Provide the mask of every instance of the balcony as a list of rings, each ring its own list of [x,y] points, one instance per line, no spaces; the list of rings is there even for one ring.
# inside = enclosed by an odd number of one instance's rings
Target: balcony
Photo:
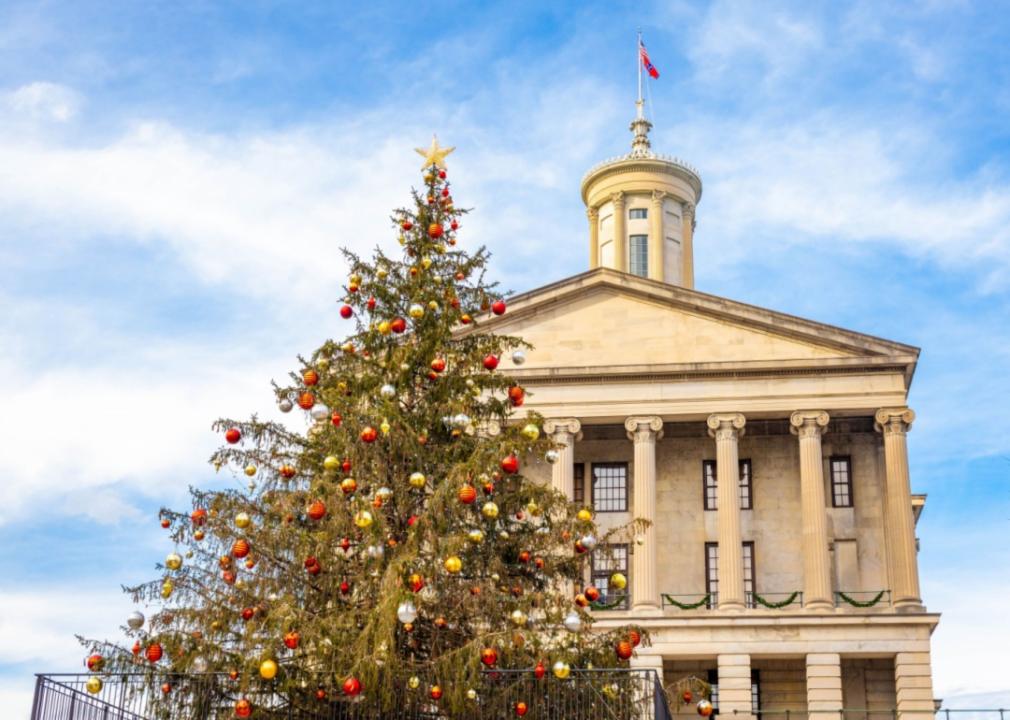
[[[890,589],[866,590],[838,591],[833,592],[834,604],[837,609],[853,611],[888,610],[892,607]],[[804,594],[801,590],[760,593],[752,591],[745,592],[745,605],[748,610],[775,610],[794,611],[803,609]],[[669,610],[677,612],[704,611],[718,609],[718,593],[677,594],[663,593],[660,598],[663,611]]]
[[[379,718],[390,720],[452,720],[456,717],[479,720],[521,716],[575,720],[672,720],[661,677],[651,669],[586,670],[573,668],[567,680],[556,679],[550,672],[538,680],[531,670],[487,671],[472,707],[463,716],[444,713],[424,689],[408,690],[406,681],[399,685],[405,689],[380,708],[377,699],[360,696],[352,700],[335,693],[316,694],[318,687],[335,682],[333,677],[320,676],[315,688],[311,682],[303,693],[284,695],[267,690],[240,692],[236,683],[223,674],[130,674],[102,676],[101,688],[94,693],[86,685],[96,675],[40,674],[37,678],[31,720],[223,720],[236,717],[236,703],[243,698],[252,703],[250,717],[256,720],[360,720]],[[525,711],[520,712],[519,703],[525,703]]]

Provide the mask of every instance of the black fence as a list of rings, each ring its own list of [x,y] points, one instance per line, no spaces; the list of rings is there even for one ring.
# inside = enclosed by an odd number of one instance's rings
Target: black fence
[[[214,674],[161,676],[144,674],[104,676],[101,690],[91,693],[86,685],[91,676],[71,674],[39,674],[37,679],[31,720],[222,720],[236,718],[236,702],[247,698],[252,708],[248,717],[258,720],[360,720],[380,718],[391,720],[500,720],[524,716],[544,720],[671,720],[671,714],[659,675],[652,669],[608,670],[572,670],[569,679],[560,680],[547,673],[545,677],[537,679],[532,671],[498,671],[486,673],[465,713],[452,715],[442,711],[425,686],[410,691],[407,687],[388,710],[380,710],[363,698],[354,699],[316,695],[316,688],[307,686],[304,693],[285,695],[267,692],[238,693],[227,676]]]

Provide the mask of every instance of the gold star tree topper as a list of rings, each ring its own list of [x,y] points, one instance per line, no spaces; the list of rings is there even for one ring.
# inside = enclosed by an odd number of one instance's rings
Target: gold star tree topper
[[[437,136],[433,135],[431,146],[427,149],[421,148],[415,148],[415,151],[424,158],[423,169],[433,166],[442,169],[446,169],[445,160],[446,156],[453,152],[456,147],[441,147],[438,143]]]

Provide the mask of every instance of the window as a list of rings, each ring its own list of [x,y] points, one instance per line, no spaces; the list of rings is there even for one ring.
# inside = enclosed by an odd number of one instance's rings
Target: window
[[[752,713],[756,715],[760,713],[761,708],[760,703],[760,677],[758,669],[751,669],[751,693]],[[710,701],[713,707],[713,714],[718,714],[718,670],[714,668],[707,670],[707,681],[710,687]]]
[[[633,220],[636,219],[647,219],[648,215],[648,210],[645,208],[631,208],[629,211],[629,218]]]
[[[704,510],[717,510],[717,489],[716,460],[703,460],[703,496]],[[746,510],[753,509],[752,468],[750,459],[742,459],[739,463],[740,507]]]
[[[851,469],[851,459],[847,456],[842,457],[831,457],[830,462],[830,471],[833,507],[853,507],[853,499]]]
[[[627,512],[627,463],[593,463],[592,468],[592,500],[594,509],[598,512]]]
[[[574,485],[573,500],[575,504],[582,505],[585,503],[585,483],[584,470],[585,468],[583,463],[576,463],[574,466]]]
[[[718,593],[718,566],[719,560],[718,543],[705,543],[705,557],[706,593],[712,596],[708,603],[710,607],[715,604]],[[742,543],[742,554],[744,594],[748,607],[754,607],[753,595],[755,591],[755,581],[754,544],[751,540]]]
[[[600,592],[600,597],[597,602],[609,609],[628,609],[628,590],[611,592],[609,585],[611,575],[618,571],[628,577],[628,544],[611,544],[600,547],[593,551],[591,559],[591,571],[592,583]]]
[[[632,274],[644,277],[648,274],[648,235],[631,235],[629,239],[630,241],[630,260],[629,267]]]

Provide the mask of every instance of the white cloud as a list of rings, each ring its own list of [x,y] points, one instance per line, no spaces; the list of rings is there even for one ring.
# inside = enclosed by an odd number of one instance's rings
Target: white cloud
[[[82,101],[81,96],[71,88],[59,84],[42,81],[36,81],[17,88],[3,95],[3,102],[13,112],[35,119],[43,119],[63,123],[71,120],[76,116]]]

